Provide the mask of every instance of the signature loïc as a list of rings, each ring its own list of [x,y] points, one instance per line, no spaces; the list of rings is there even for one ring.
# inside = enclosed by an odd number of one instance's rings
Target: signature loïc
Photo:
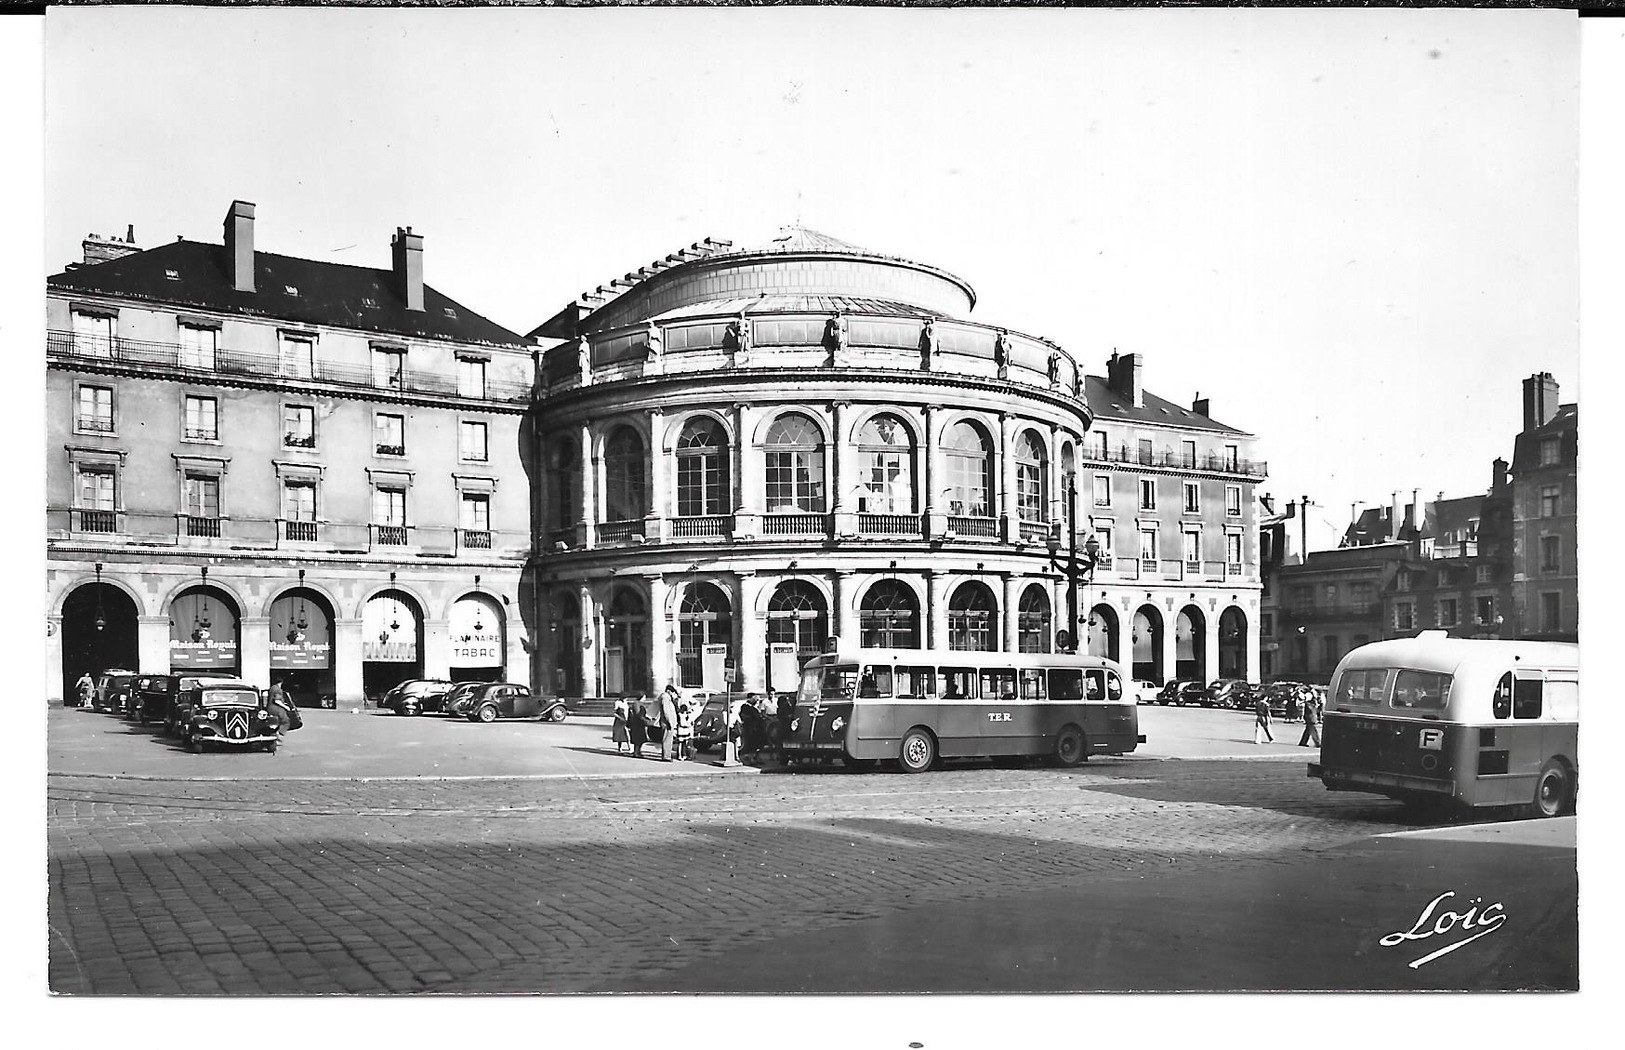
[[[1380,944],[1385,947],[1395,947],[1410,941],[1425,941],[1454,934],[1466,936],[1409,963],[1409,968],[1416,969],[1499,929],[1508,919],[1501,902],[1484,905],[1481,897],[1473,897],[1465,911],[1437,910],[1443,902],[1456,896],[1455,891],[1446,891],[1428,903],[1408,930],[1391,933],[1381,938]]]

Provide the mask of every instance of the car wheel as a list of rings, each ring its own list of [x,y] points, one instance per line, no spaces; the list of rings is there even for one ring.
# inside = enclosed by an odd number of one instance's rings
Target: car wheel
[[[1068,725],[1061,730],[1057,737],[1053,756],[1056,764],[1066,768],[1075,767],[1086,759],[1086,742],[1083,732],[1075,725]]]
[[[1536,816],[1544,818],[1555,817],[1568,812],[1573,794],[1573,778],[1566,764],[1558,759],[1549,759],[1543,765],[1537,778],[1533,803]]]
[[[496,720],[497,712],[495,708],[490,706],[481,706],[477,711],[476,716],[478,721],[484,723],[490,723]]]
[[[920,773],[929,770],[936,760],[936,742],[928,731],[916,726],[905,733],[900,743],[898,763],[900,768],[906,773]]]
[[[565,707],[560,706],[551,710],[548,715],[548,720],[552,722],[561,722],[565,720],[568,712]]]

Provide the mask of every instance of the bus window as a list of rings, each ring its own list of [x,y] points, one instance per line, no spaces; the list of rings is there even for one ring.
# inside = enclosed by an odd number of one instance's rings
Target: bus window
[[[1101,670],[1089,670],[1085,672],[1086,690],[1086,700],[1097,701],[1104,699],[1105,693],[1105,672]]]
[[[1492,703],[1492,714],[1497,719],[1505,719],[1510,716],[1512,703],[1513,677],[1510,672],[1503,675],[1497,684]]]
[[[859,683],[859,697],[891,697],[893,693],[893,676],[891,667],[880,665],[866,665]]]
[[[1452,680],[1450,675],[1401,669],[1396,676],[1391,704],[1395,709],[1444,710]]]
[[[981,694],[983,698],[1006,700],[1016,698],[1016,677],[1013,669],[984,669],[981,673]]]
[[[1512,713],[1513,719],[1532,719],[1539,718],[1542,712],[1543,690],[1544,683],[1542,679],[1518,677],[1514,683]]]
[[[1046,700],[1045,678],[1042,669],[1022,669],[1021,674],[1021,695],[1023,699],[1032,700]]]
[[[1050,698],[1059,701],[1068,701],[1081,700],[1083,696],[1083,673],[1081,669],[1073,668],[1056,668],[1048,671]]]
[[[1346,670],[1337,685],[1335,702],[1340,705],[1377,705],[1382,702],[1390,673],[1388,669]]]
[[[896,670],[896,691],[898,697],[919,699],[935,695],[936,678],[935,669],[928,667],[911,667],[899,666]]]
[[[821,691],[814,696],[825,701],[849,701],[853,696],[858,682],[858,668],[854,665],[840,665],[823,670]],[[803,691],[804,697],[812,684],[811,676],[819,672],[814,668],[809,668]],[[805,698],[802,702],[811,702],[811,698]]]
[[[1123,688],[1122,683],[1119,677],[1116,673],[1108,671],[1106,676],[1107,688],[1107,698],[1112,701],[1116,702],[1121,700],[1123,695]]]
[[[943,681],[942,694],[945,699],[975,699],[978,695],[976,690],[977,678],[975,669],[960,667],[943,667],[940,672]]]

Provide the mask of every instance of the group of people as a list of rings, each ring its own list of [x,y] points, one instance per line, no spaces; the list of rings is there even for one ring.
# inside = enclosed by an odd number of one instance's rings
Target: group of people
[[[700,712],[700,703],[683,697],[673,682],[659,694],[657,707],[652,711],[644,694],[630,699],[621,696],[614,701],[611,739],[618,752],[642,758],[644,745],[653,744],[659,748],[661,761],[683,761],[693,757],[695,722]],[[757,755],[771,746],[777,737],[778,705],[774,698],[751,692],[744,699],[730,698],[724,713],[726,739],[734,741],[740,758]]]
[[[1304,727],[1298,746],[1321,746],[1322,701],[1316,691],[1305,687],[1294,691],[1288,703],[1288,711],[1291,712],[1294,706],[1300,711]],[[1270,703],[1267,697],[1260,695],[1255,702],[1255,727],[1254,740],[1255,744],[1274,741]]]

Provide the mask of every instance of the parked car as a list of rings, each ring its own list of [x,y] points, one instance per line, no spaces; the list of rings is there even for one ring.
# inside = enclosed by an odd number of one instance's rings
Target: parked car
[[[1182,683],[1176,701],[1180,705],[1188,705],[1211,706],[1207,688],[1201,681],[1187,681]]]
[[[126,718],[137,721],[144,725],[152,721],[165,722],[169,720],[171,708],[180,687],[180,676],[171,674],[161,675],[137,675],[132,686],[129,701],[126,708]]]
[[[99,712],[110,711],[121,714],[127,705],[131,688],[137,676],[136,672],[123,669],[108,669],[98,677],[95,690],[92,696],[92,709]]]
[[[1293,715],[1297,697],[1301,695],[1301,691],[1308,689],[1303,683],[1292,681],[1276,681],[1264,686],[1260,694],[1267,700],[1273,717],[1286,718]],[[1256,704],[1256,697],[1252,703]]]
[[[691,698],[689,703],[697,703],[701,705],[693,725],[693,739],[695,748],[702,752],[707,752],[724,743],[727,733],[727,716],[728,698],[722,695],[712,696],[701,693]]]
[[[1133,684],[1137,704],[1149,704],[1156,700],[1160,688],[1152,682],[1137,679]]]
[[[274,753],[278,745],[277,722],[259,690],[247,682],[215,679],[180,689],[175,703],[176,717],[182,741],[192,753],[200,753],[206,745],[218,745],[244,749],[259,747]]]
[[[469,700],[465,717],[469,720],[489,723],[499,719],[540,719],[556,722],[563,721],[569,712],[563,700],[555,697],[540,697],[534,694],[528,686],[516,683],[499,682],[482,684]]]
[[[440,708],[443,713],[454,716],[466,716],[469,704],[477,691],[487,683],[475,681],[458,683],[444,695],[441,701]]]
[[[1210,702],[1219,707],[1232,709],[1243,708],[1250,709],[1255,700],[1253,686],[1244,679],[1225,678],[1215,680],[1208,685],[1208,697]]]
[[[431,710],[440,710],[444,697],[456,684],[448,680],[420,679],[409,679],[398,684],[385,693],[379,704],[399,715],[414,715]]]
[[[1156,702],[1163,705],[1178,702],[1181,690],[1187,683],[1182,681],[1169,679],[1155,695]]]
[[[181,731],[180,722],[181,696],[188,690],[197,688],[203,685],[218,683],[229,685],[247,685],[236,675],[221,673],[205,673],[203,674],[183,674],[168,676],[176,679],[175,690],[165,714],[165,731],[172,736],[180,736]]]

